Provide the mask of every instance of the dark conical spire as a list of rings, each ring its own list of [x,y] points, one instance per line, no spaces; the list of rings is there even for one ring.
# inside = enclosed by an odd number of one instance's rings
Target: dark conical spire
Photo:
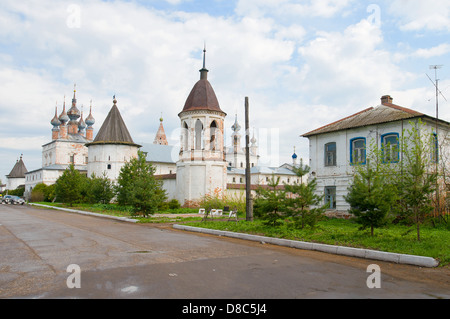
[[[26,173],[28,172],[22,159],[23,155],[22,153],[19,160],[17,160],[14,166],[9,175],[6,176],[9,178],[24,178]]]
[[[201,74],[200,79],[194,86],[191,91],[180,114],[187,111],[198,110],[207,110],[216,111],[227,114],[221,110],[220,106],[214,91],[211,85],[207,79],[207,75],[208,71],[205,66],[206,45],[203,51],[203,67],[200,71]]]
[[[113,105],[111,109],[103,123],[98,133],[93,142],[86,145],[88,146],[91,144],[126,144],[140,147],[139,145],[135,144],[129,132],[121,115],[117,106],[117,101],[114,95],[113,101]]]

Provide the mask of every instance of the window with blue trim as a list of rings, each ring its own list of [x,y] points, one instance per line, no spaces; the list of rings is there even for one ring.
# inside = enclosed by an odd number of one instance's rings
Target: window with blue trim
[[[366,138],[358,137],[359,138],[354,138],[350,140],[350,163],[353,164],[366,164]]]
[[[399,134],[397,133],[388,133],[381,136],[382,151],[383,157],[383,162],[386,163],[395,163],[399,161]]]

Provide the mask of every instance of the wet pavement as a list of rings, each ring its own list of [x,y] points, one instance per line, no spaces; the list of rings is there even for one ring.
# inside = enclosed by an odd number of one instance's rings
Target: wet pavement
[[[450,281],[448,269],[424,269],[419,267],[394,264],[275,246],[241,240],[198,234],[174,230],[168,226],[130,223],[27,206],[0,205],[0,298],[127,298],[252,299],[355,298],[450,298]],[[368,288],[368,278],[373,274],[366,269],[371,264],[378,264],[381,271],[378,281],[380,288]]]

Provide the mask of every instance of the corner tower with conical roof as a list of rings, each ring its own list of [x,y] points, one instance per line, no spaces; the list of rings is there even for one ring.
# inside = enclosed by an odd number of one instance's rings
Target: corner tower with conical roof
[[[120,170],[124,164],[137,156],[138,150],[141,146],[134,142],[117,107],[117,101],[114,95],[113,101],[113,105],[96,136],[92,143],[85,144],[88,148],[88,156],[87,173],[89,177],[93,174],[99,177],[105,173],[110,180],[115,182],[119,176]]]
[[[25,185],[25,174],[28,172],[23,161],[22,156],[23,156],[21,153],[20,159],[17,160],[13,168],[10,173],[6,176],[7,180],[6,189],[9,190],[13,190],[17,188],[22,185]]]
[[[204,196],[208,194],[222,195],[226,190],[226,165],[224,153],[224,121],[227,114],[222,111],[215,93],[207,77],[208,71],[205,66],[205,58],[206,50],[203,49],[203,67],[200,71],[200,80],[195,84],[187,98],[183,109],[179,114],[182,133],[180,139],[180,155],[177,165],[177,199],[183,204],[199,200]]]

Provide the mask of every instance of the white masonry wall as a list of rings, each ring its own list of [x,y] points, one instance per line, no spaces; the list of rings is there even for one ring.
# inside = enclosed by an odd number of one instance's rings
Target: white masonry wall
[[[116,182],[121,170],[122,166],[133,158],[137,157],[138,148],[136,146],[116,144],[93,144],[88,146],[88,158],[87,173],[89,178],[93,173],[97,176],[102,176],[104,172],[111,181]]]

